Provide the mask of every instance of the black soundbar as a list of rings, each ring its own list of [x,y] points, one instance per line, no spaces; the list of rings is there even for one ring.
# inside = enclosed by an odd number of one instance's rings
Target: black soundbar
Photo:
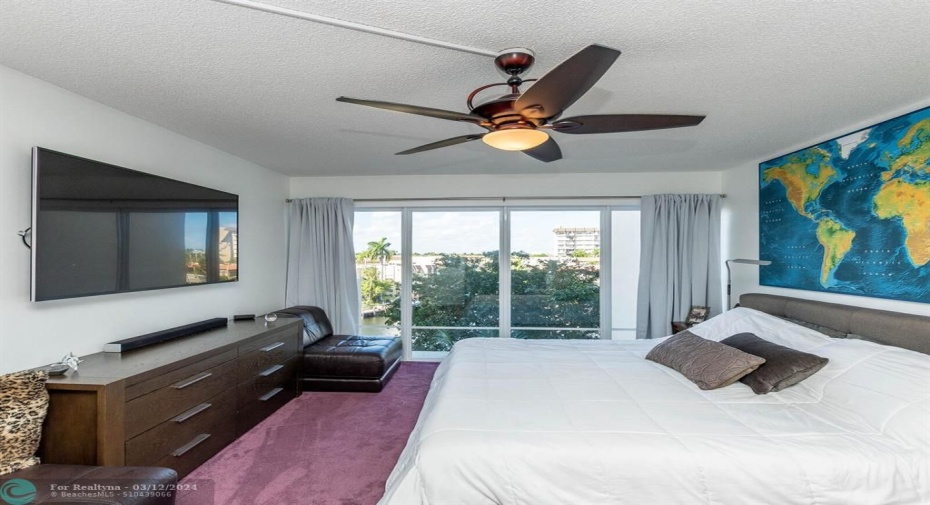
[[[207,331],[218,328],[227,326],[228,322],[227,318],[214,318],[177,327],[117,341],[108,343],[104,345],[104,352],[112,352],[117,353],[132,350]]]

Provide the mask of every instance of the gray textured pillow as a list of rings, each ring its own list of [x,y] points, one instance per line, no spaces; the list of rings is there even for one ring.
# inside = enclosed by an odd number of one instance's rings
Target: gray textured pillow
[[[749,385],[756,394],[765,394],[771,392],[776,392],[796,384],[811,376],[825,366],[829,360],[825,358],[786,347],[765,340],[751,333],[740,333],[724,339],[720,342],[748,353],[765,358],[766,362],[753,372],[741,378],[740,382]]]
[[[723,344],[702,338],[688,331],[683,331],[669,338],[652,349],[647,355],[647,359],[671,368],[681,373],[703,390],[711,390],[729,385],[756,369],[766,360]]]

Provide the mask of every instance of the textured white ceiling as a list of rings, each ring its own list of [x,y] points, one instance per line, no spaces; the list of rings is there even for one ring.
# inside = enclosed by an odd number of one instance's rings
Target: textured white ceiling
[[[348,30],[206,0],[0,0],[0,63],[288,175],[344,175],[615,172],[720,170],[769,155],[872,117],[930,98],[930,0],[910,1],[856,0],[809,1],[683,0],[461,1],[457,0],[360,2],[328,0],[264,0],[269,4],[494,51],[519,45],[534,49],[538,62],[528,77],[537,77],[585,45],[598,42],[624,51],[618,61],[588,94],[571,107],[565,116],[596,113],[667,113],[708,115],[699,127],[651,132],[581,136],[557,135],[566,159],[546,164],[519,153],[500,152],[477,142],[409,156],[396,156],[392,153],[448,137],[484,131],[469,125],[334,102],[339,95],[465,111],[466,94],[482,84],[503,81],[491,58]]]

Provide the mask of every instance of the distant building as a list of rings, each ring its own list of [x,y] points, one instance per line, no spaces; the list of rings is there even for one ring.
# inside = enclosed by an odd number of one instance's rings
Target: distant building
[[[599,228],[575,228],[559,227],[553,230],[556,236],[556,250],[555,255],[558,257],[567,257],[577,250],[592,251],[600,249],[600,235]]]
[[[235,228],[220,227],[219,232],[219,260],[223,263],[229,263],[236,262],[237,258],[238,244],[238,238],[237,229]]]

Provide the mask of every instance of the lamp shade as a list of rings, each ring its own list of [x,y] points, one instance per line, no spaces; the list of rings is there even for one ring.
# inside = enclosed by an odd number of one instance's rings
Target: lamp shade
[[[513,128],[495,131],[487,134],[482,137],[483,142],[498,149],[510,151],[520,151],[532,148],[542,144],[549,139],[549,135],[545,132],[529,128]]]

